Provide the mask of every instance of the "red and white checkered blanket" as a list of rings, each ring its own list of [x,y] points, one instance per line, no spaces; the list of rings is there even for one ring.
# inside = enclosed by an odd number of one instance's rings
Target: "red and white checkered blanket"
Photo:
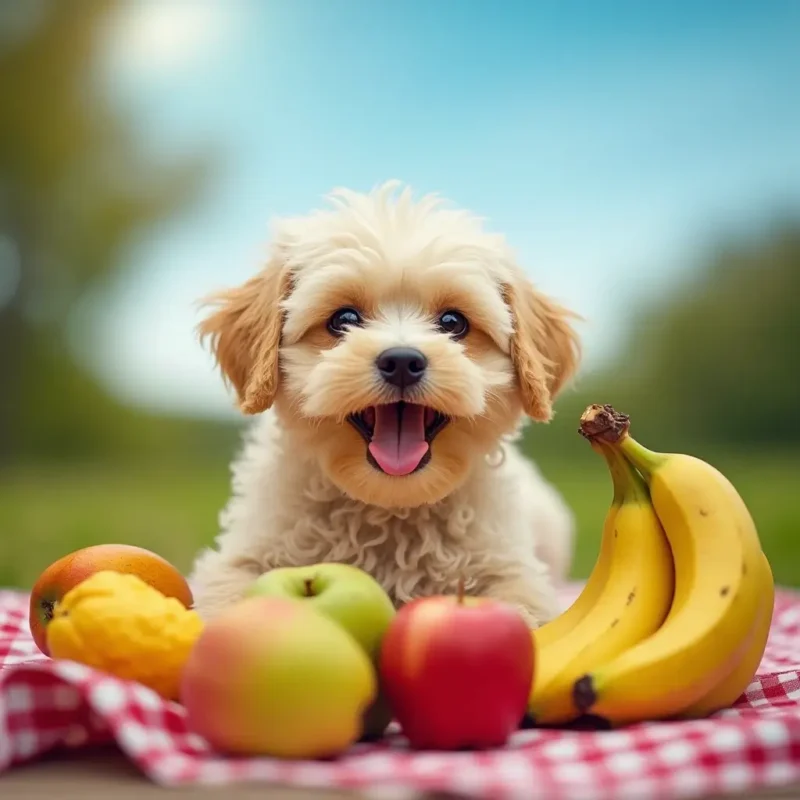
[[[380,744],[356,745],[340,759],[327,762],[288,762],[263,758],[231,759],[213,753],[203,740],[187,731],[182,706],[164,701],[145,687],[116,679],[71,662],[56,662],[39,655],[29,633],[27,595],[0,591],[0,772],[57,747],[75,747],[112,738],[149,778],[163,785],[224,783],[245,780],[372,792],[377,790],[440,791],[478,798],[546,798],[550,800],[699,797],[715,793],[748,792],[800,782],[800,593],[783,590],[778,592],[772,633],[757,678],[737,705],[709,720],[646,724],[616,731],[520,730],[505,749],[480,753],[412,752],[397,732]],[[572,585],[564,595],[567,603],[579,587]]]

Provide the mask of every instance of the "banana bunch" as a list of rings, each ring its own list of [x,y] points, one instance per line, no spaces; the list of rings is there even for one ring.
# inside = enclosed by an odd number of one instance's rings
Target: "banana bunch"
[[[615,493],[604,525],[598,558],[581,595],[562,615],[533,632],[537,650],[537,671],[529,700],[529,713],[538,725],[563,724],[587,713],[618,725],[654,719],[703,717],[733,704],[752,680],[765,650],[773,612],[774,578],[748,509],[732,484],[716,469],[694,456],[651,452],[630,436],[628,417],[607,406],[592,406],[583,413],[580,432],[608,464]]]

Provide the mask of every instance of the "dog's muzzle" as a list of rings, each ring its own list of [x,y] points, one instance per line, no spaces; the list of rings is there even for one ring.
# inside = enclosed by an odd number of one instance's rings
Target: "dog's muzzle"
[[[408,475],[423,468],[431,459],[431,445],[434,439],[449,422],[449,418],[434,409],[422,405],[401,401],[393,403],[369,407],[360,412],[349,415],[348,420],[367,442],[367,458],[373,466],[388,475],[395,476]]]

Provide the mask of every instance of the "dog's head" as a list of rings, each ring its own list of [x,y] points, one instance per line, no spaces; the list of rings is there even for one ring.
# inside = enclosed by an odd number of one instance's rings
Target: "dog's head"
[[[540,422],[551,419],[553,399],[577,366],[579,348],[570,313],[531,286],[501,238],[484,232],[477,218],[444,207],[432,196],[415,203],[406,189],[396,197],[392,183],[365,195],[342,190],[333,195],[334,208],[278,224],[267,268],[243,285],[212,297],[218,309],[201,324],[201,333],[209,337],[222,372],[237,394],[241,410],[252,415],[273,405],[283,424],[298,436],[297,446],[316,457],[327,476],[351,497],[385,507],[416,506],[441,500],[464,480],[475,460],[494,450],[501,436],[515,432],[523,413]]]

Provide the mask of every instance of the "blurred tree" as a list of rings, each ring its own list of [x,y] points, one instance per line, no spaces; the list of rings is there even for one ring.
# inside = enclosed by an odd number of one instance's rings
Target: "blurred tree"
[[[781,221],[761,235],[722,243],[689,283],[680,286],[672,297],[639,318],[626,357],[633,370],[637,403],[652,407],[664,426],[680,430],[694,440],[761,446],[798,445],[800,432],[794,416],[800,404],[800,381],[796,378],[797,348],[800,337],[800,221]]]
[[[100,446],[101,436],[86,436],[86,428],[118,408],[74,361],[65,343],[68,317],[78,300],[113,270],[124,247],[146,228],[182,208],[201,188],[211,166],[207,156],[189,157],[182,163],[158,164],[143,149],[132,127],[100,83],[99,60],[110,16],[119,10],[121,0],[81,0],[80,4],[54,0],[3,3],[0,12],[0,378],[0,461],[22,454],[77,453]]]
[[[759,235],[729,238],[710,250],[687,280],[679,282],[655,303],[644,303],[630,330],[625,348],[606,368],[585,376],[558,401],[557,414],[551,426],[532,426],[525,432],[528,452],[558,453],[569,459],[593,458],[576,431],[580,414],[589,403],[609,403],[632,416],[636,436],[657,449],[685,448],[701,456],[720,449],[796,447],[800,444],[800,429],[794,416],[800,405],[800,384],[796,372],[798,343],[800,339],[800,220],[785,219],[774,223]]]

